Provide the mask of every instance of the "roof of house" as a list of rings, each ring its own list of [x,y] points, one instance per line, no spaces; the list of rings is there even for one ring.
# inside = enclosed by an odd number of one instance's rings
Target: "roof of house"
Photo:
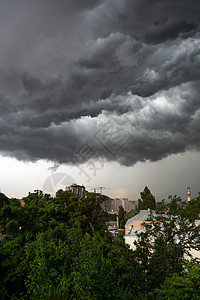
[[[142,233],[140,232],[145,232],[145,228],[143,227],[133,227],[128,235],[124,235],[127,237],[132,237],[130,238],[134,237],[137,238],[137,234]]]
[[[133,222],[134,221],[146,221],[149,217],[148,210],[140,210],[139,214],[138,214],[131,218],[127,220],[126,224],[125,225],[125,226]],[[155,210],[151,210],[151,216],[156,216],[156,214]]]

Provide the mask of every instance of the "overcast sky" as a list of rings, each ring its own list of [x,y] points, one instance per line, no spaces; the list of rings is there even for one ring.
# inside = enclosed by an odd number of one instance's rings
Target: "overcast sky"
[[[21,197],[36,189],[52,190],[49,182],[54,183],[56,188],[74,182],[88,186],[104,186],[110,188],[103,193],[115,196],[137,199],[146,184],[159,201],[172,193],[185,197],[187,185],[191,185],[193,196],[199,193],[200,161],[200,2],[195,0],[98,0],[28,0],[6,1],[0,0],[0,162],[1,166],[0,179],[0,189],[9,196]]]

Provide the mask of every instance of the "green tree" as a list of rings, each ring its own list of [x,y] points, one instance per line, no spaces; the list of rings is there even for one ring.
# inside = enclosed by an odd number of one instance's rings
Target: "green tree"
[[[192,199],[188,204],[187,202],[186,211],[189,219],[190,218],[194,219],[199,219],[200,205],[200,192],[199,195],[194,199]]]
[[[181,276],[177,274],[174,274],[173,276],[166,278],[165,282],[164,283],[161,287],[160,289],[155,290],[153,297],[153,299],[167,299],[171,300],[175,299],[180,300],[195,300],[200,299],[200,265],[197,263],[188,263],[190,264],[186,264],[186,271]]]
[[[7,205],[7,204],[9,200],[9,198],[4,194],[0,192],[0,208],[1,208],[6,205]]]
[[[72,294],[71,287],[71,277],[70,273],[74,255],[73,248],[70,244],[70,238],[66,239],[66,241],[57,240],[52,240],[50,235],[42,233],[38,235],[36,241],[26,245],[25,250],[25,255],[23,258],[23,264],[27,272],[27,276],[25,280],[25,285],[27,289],[28,299],[71,299],[70,295]]]
[[[94,195],[87,195],[85,199],[80,199],[72,193],[59,190],[54,198],[40,191],[36,191],[23,198],[25,204],[22,208],[18,202],[8,200],[0,209],[0,222],[3,233],[7,236],[4,240],[0,242],[0,298],[5,300],[10,299],[70,299],[69,295],[73,295],[72,286],[72,276],[76,266],[81,269],[82,260],[80,254],[81,245],[87,242],[86,236],[94,235],[98,232],[97,244],[102,245],[102,239],[104,239],[103,245],[110,244],[102,261],[107,259],[112,243],[112,238],[106,230],[105,219],[105,215],[101,208],[101,197],[97,200]],[[94,255],[101,257],[101,252],[99,254],[93,251]],[[98,246],[96,252],[101,250]],[[91,241],[89,246],[93,247],[92,243]]]
[[[101,208],[102,197],[97,199],[93,194],[88,194],[83,200],[70,192],[59,190],[54,198],[38,190],[24,198],[25,205],[21,207],[18,201],[9,198],[0,209],[0,225],[6,237],[0,244],[0,296],[1,300],[32,299],[144,299],[159,299],[159,295],[167,297],[162,291],[166,290],[169,283],[167,281],[172,275],[181,280],[191,280],[190,273],[184,275],[186,264],[185,255],[190,255],[190,248],[200,249],[199,227],[194,224],[197,217],[196,211],[199,204],[199,198],[193,200],[188,205],[177,197],[170,197],[170,204],[162,202],[157,205],[157,217],[146,224],[146,231],[140,234],[137,242],[135,251],[130,250],[124,243],[120,235],[115,238],[106,230],[105,215]],[[194,272],[194,279],[196,275],[199,282],[198,274]],[[194,290],[192,295],[199,295]],[[170,289],[173,290],[172,283]]]
[[[120,205],[119,208],[118,214],[118,218],[119,228],[123,229],[125,224],[125,215],[124,217],[125,213],[124,209],[122,205]]]
[[[125,247],[123,243],[118,240],[114,240],[103,237],[97,233],[91,234],[93,235],[86,234],[80,243],[79,252],[74,261],[73,268],[73,290],[75,294],[74,299],[134,299],[140,292],[140,288],[142,287],[139,269],[134,259],[132,251]]]
[[[148,187],[146,186],[145,185],[144,191],[140,193],[141,197],[141,199],[138,199],[138,206],[139,210],[145,210],[149,208],[150,209],[155,209],[156,207],[156,203],[155,198],[152,194]]]
[[[135,253],[137,260],[141,267],[141,271],[145,274],[147,291],[158,287],[164,282],[166,277],[174,273],[181,275],[185,265],[185,257],[191,257],[191,249],[200,250],[199,226],[196,226],[195,222],[195,218],[188,218],[187,208],[184,201],[175,196],[170,198],[170,204],[165,204],[164,202],[160,203],[159,208],[157,211],[157,217],[156,217],[150,221],[152,222],[145,225],[146,231],[138,235],[139,239],[135,243],[137,247]]]

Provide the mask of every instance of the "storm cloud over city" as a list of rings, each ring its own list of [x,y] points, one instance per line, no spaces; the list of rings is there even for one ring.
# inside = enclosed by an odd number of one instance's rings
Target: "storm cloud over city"
[[[171,1],[126,0],[82,1],[46,0],[34,1],[0,1],[0,152],[2,156],[13,157],[22,161],[36,161],[42,159],[58,164],[76,164],[84,163],[93,158],[117,162],[122,165],[133,166],[138,162],[158,161],[171,155],[193,150],[198,152],[200,148],[200,34],[200,1],[175,0]]]

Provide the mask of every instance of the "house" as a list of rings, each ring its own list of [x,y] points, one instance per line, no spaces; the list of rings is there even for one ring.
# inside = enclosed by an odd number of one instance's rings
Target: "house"
[[[136,228],[144,227],[144,221],[149,222],[151,218],[156,216],[156,214],[154,210],[153,210],[147,209],[149,210],[140,210],[139,214],[138,214],[131,218],[127,220],[126,224],[125,225],[125,235],[129,235],[131,232],[133,227],[138,227]]]
[[[151,223],[151,218],[158,216],[154,210],[147,209],[149,210],[140,210],[139,214],[127,220],[127,221],[125,225],[125,233],[124,238],[125,244],[129,245],[129,246],[131,250],[135,250],[136,248],[134,242],[138,240],[138,238],[137,234],[139,234],[146,231],[145,230],[144,224]],[[200,259],[200,251],[194,249],[190,249],[190,253],[194,259],[195,258]],[[200,220],[196,220],[195,222],[196,226],[200,226]],[[177,237],[175,237],[177,242],[180,242],[178,235]],[[189,256],[185,256],[186,260],[191,258]],[[152,236],[151,242],[154,243],[154,239]]]
[[[140,212],[132,218],[128,219],[125,225],[125,233],[124,238],[125,244],[129,245],[130,247],[130,249],[135,250],[136,248],[135,244],[134,246],[134,241],[136,241],[138,239],[137,234],[138,234],[145,231],[144,223],[150,223],[152,217],[156,217],[156,214],[154,210],[147,209],[149,210],[140,210]]]

